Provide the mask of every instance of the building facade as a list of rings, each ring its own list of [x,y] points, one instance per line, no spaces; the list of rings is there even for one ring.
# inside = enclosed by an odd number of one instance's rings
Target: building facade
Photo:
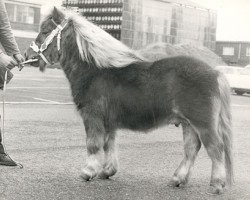
[[[131,48],[138,49],[149,44],[157,42],[162,42],[174,44],[191,44],[197,46],[204,46],[215,51],[217,16],[216,12],[195,4],[187,0],[68,0],[63,2],[64,6],[76,9],[90,20],[97,24],[115,37],[120,40]]]
[[[229,65],[232,65],[245,66],[249,64],[250,64],[250,42],[238,41],[217,41],[216,44],[216,54],[222,58],[224,62],[225,62]]]
[[[40,13],[41,9],[41,4],[38,4],[36,0],[5,0],[5,4],[8,14],[12,29],[20,50],[22,54],[28,46],[36,37],[38,33],[39,26],[41,15]]]

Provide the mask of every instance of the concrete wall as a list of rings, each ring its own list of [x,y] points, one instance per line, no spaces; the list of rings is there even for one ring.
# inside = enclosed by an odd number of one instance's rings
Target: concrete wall
[[[32,38],[26,38],[16,37],[16,40],[20,50],[21,54],[24,54],[25,51],[29,46],[34,39]]]
[[[216,19],[216,14],[214,11],[210,11],[206,9],[200,9],[190,6],[155,0],[124,0],[123,7],[123,16],[121,37],[121,41],[128,45],[130,48],[138,49],[146,45],[157,42],[162,42],[176,44],[182,43],[183,44],[190,44],[198,46],[205,46],[213,50],[215,49]]]
[[[132,48],[137,49],[141,48],[141,47],[155,42],[162,41],[167,43],[171,43],[170,28],[171,24],[172,6],[171,4],[163,2],[151,0],[124,0],[123,11],[123,16],[121,37],[121,41],[123,42]]]
[[[12,29],[18,30],[29,31],[34,31],[38,32],[39,28],[39,24],[29,24],[17,22],[11,22],[11,25]]]

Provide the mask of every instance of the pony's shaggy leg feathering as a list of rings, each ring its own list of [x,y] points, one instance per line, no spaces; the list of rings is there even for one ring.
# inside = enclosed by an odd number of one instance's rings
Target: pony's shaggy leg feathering
[[[223,146],[224,146],[222,138],[219,136],[218,132],[212,129],[212,128],[210,129],[200,129],[200,137],[207,151],[208,155],[212,161],[212,168],[210,186],[208,193],[215,194],[219,194],[223,193],[223,188],[225,187],[226,173],[225,175],[224,157],[223,159],[224,151]]]
[[[201,144],[200,140],[197,134],[190,125],[188,125],[182,124],[183,130],[184,150],[185,152],[184,157],[181,163],[177,169],[176,170],[173,176],[168,185],[170,186],[177,187],[181,187],[185,186],[188,181],[190,173],[190,171],[193,165],[198,152],[200,150]]]
[[[105,130],[102,121],[97,118],[87,114],[82,114],[82,116],[84,120],[86,135],[87,155],[86,165],[82,170],[81,177],[85,180],[87,181],[92,179],[96,177],[102,170],[103,162],[103,152],[104,140]]]
[[[113,132],[108,132],[106,135],[105,139],[104,150],[104,163],[102,172],[99,174],[99,178],[104,179],[106,179],[113,175],[117,172],[118,168],[118,162],[115,143],[115,138],[116,134]]]
[[[92,179],[97,176],[102,179],[106,179],[113,175],[117,172],[118,166],[115,143],[115,132],[110,132],[105,130],[103,123],[100,119],[87,114],[82,114],[84,121],[87,137],[86,142],[87,140],[87,151],[88,157],[86,162],[86,166],[82,170],[81,177],[87,181]],[[104,161],[103,158],[103,149],[104,151]]]

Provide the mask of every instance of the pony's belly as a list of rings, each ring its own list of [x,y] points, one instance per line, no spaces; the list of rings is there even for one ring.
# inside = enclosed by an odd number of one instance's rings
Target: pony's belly
[[[170,112],[153,113],[153,112],[142,115],[138,115],[136,114],[128,116],[127,115],[121,123],[120,122],[121,128],[132,129],[130,130],[141,131],[147,131],[166,125],[173,124],[178,127],[181,124],[189,125],[190,124],[190,120],[185,117],[181,112],[174,109]]]
[[[119,129],[120,128],[124,128],[136,131],[148,131],[158,127],[170,124],[172,121],[171,117],[169,115],[161,116],[156,116],[152,114],[153,115],[143,115],[141,116],[131,115],[122,121],[121,121]]]

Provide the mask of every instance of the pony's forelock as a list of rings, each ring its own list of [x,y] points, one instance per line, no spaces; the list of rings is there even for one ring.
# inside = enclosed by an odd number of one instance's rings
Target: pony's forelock
[[[80,56],[83,60],[89,63],[94,63],[98,68],[119,67],[124,67],[130,64],[137,62],[141,62],[147,59],[144,58],[135,51],[129,48],[125,45],[100,28],[83,17],[75,13],[71,12],[66,13],[67,18],[73,22],[73,24],[76,36],[76,42],[79,50]]]

